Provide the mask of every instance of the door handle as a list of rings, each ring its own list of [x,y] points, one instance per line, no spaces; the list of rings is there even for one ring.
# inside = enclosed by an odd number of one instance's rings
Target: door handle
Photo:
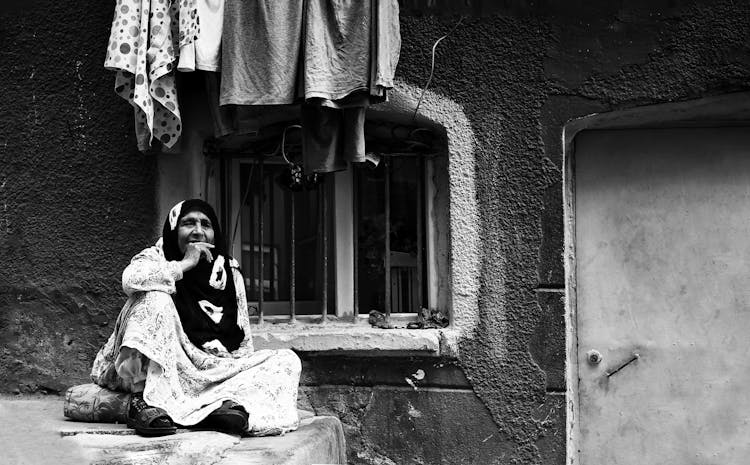
[[[640,358],[640,355],[636,352],[634,352],[631,358],[619,366],[619,367],[612,371],[606,373],[607,378],[611,377],[613,375],[621,370],[625,367],[634,362]]]

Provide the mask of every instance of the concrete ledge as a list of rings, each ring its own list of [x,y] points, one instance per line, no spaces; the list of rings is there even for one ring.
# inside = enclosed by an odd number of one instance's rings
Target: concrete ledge
[[[243,438],[211,431],[178,430],[177,434],[155,438],[146,438],[126,433],[115,425],[109,425],[110,431],[104,431],[108,428],[86,424],[72,434],[70,430],[62,432],[83,451],[84,463],[102,465],[137,465],[146,464],[183,465],[212,463],[218,465],[284,465],[345,464],[345,443],[342,426],[338,418],[318,416],[301,420],[299,429],[282,436]]]
[[[289,465],[334,464],[346,464],[346,450],[343,429],[339,419],[334,417],[314,417],[302,421],[298,430],[284,436],[264,437],[243,439],[228,451],[225,456],[217,465],[266,465],[270,464]]]
[[[253,342],[256,349],[272,349],[289,348],[296,351],[323,354],[381,356],[449,356],[455,353],[453,331],[449,329],[383,329],[366,326],[338,324],[326,325],[298,325],[276,324],[254,328]]]
[[[0,429],[0,443],[3,447],[0,463],[19,465],[199,465],[214,464],[224,465],[269,464],[290,465],[345,464],[345,444],[342,426],[337,417],[312,416],[312,412],[300,411],[301,422],[298,429],[283,436],[242,438],[217,432],[179,429],[177,434],[158,438],[146,438],[138,436],[123,424],[73,422],[63,417],[63,399],[59,397],[30,398],[12,397],[0,397],[0,416],[5,424]]]

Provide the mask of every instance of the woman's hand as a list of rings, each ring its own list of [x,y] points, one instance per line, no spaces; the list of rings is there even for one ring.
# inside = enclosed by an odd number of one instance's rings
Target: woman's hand
[[[183,273],[194,268],[197,265],[201,258],[205,258],[209,263],[213,261],[213,257],[211,251],[214,247],[214,245],[206,242],[192,242],[187,244],[183,259],[179,262],[182,269]]]

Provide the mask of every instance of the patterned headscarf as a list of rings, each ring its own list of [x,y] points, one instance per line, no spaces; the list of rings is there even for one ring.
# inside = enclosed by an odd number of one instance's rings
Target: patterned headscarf
[[[170,261],[181,260],[184,255],[179,248],[177,234],[178,225],[181,218],[190,212],[197,211],[204,213],[212,223],[214,234],[213,262],[209,263],[205,258],[201,258],[194,268],[185,272],[182,279],[176,282],[177,291],[172,297],[178,311],[183,328],[189,339],[200,348],[206,342],[218,339],[229,352],[237,349],[244,338],[244,332],[237,324],[237,309],[236,292],[225,239],[221,231],[218,219],[212,207],[201,199],[191,199],[180,202],[172,208],[165,222],[163,230],[163,248],[166,259]]]

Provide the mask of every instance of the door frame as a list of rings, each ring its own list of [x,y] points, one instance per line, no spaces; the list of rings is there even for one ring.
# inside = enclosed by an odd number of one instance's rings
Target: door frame
[[[579,413],[577,308],[575,201],[575,136],[583,130],[600,129],[642,129],[731,126],[746,125],[750,122],[750,92],[741,92],[675,103],[658,104],[590,115],[568,121],[562,128],[563,166],[563,210],[565,294],[566,358],[566,464],[571,465],[581,465],[579,459],[580,434]]]

